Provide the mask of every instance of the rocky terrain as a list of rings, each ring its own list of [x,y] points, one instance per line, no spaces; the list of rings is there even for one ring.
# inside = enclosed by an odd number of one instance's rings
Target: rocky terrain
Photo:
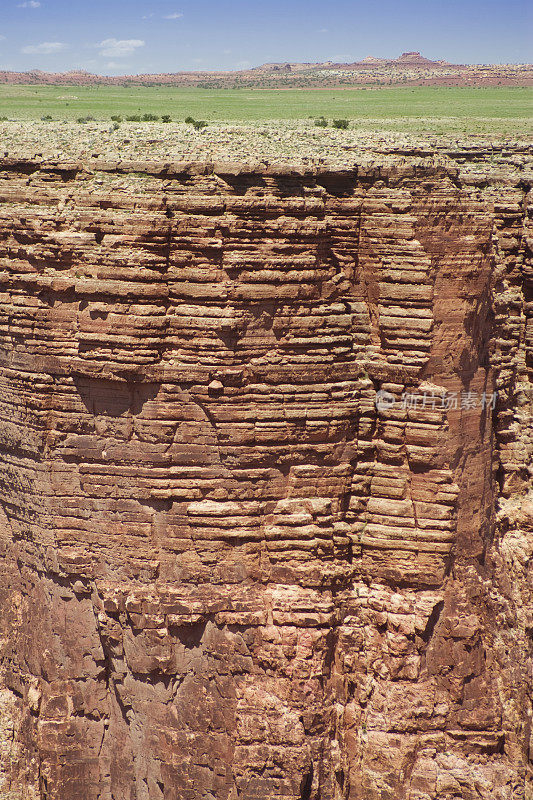
[[[116,131],[109,122],[93,121],[83,124],[61,121],[0,121],[1,156],[39,161],[82,161],[90,171],[100,158],[113,163],[146,161],[164,164],[175,161],[224,161],[245,162],[253,169],[263,170],[270,165],[290,164],[303,168],[351,168],[354,163],[369,166],[376,164],[391,166],[409,162],[447,165],[453,169],[460,169],[462,181],[486,185],[488,180],[515,183],[530,181],[533,169],[533,146],[528,121],[509,119],[496,122],[514,129],[512,135],[503,135],[494,130],[494,120],[487,120],[484,132],[466,135],[459,130],[440,134],[417,131],[410,133],[393,128],[407,125],[405,120],[358,120],[347,130],[315,127],[313,120],[297,121],[272,120],[265,123],[212,123],[200,133],[185,123],[145,124],[122,122]],[[414,120],[417,126],[437,129],[445,127],[446,120]],[[127,191],[130,170],[127,165],[121,172],[122,188]],[[458,128],[462,121],[456,118],[455,122]],[[517,132],[523,121],[523,133]],[[483,130],[483,119],[478,126]],[[99,175],[94,181],[104,180]]]
[[[531,145],[528,141],[424,140],[404,135],[332,140],[326,154],[293,145],[282,162],[278,147],[257,133],[232,151],[231,133],[219,149],[207,136],[152,144],[132,135],[115,149],[97,125],[74,145],[57,133],[16,138],[8,124],[0,172],[0,518],[1,570],[0,789],[18,800],[476,800],[526,800],[531,797],[531,632],[533,303]]]
[[[533,64],[469,64],[457,65],[444,61],[432,61],[424,57],[418,52],[408,52],[395,59],[368,57],[359,62],[347,63],[324,62],[320,63],[294,63],[290,62],[266,64],[252,68],[229,71],[204,71],[161,74],[145,74],[114,76],[93,74],[83,70],[60,73],[51,73],[33,69],[23,72],[0,71],[0,83],[52,85],[139,85],[202,86],[212,88],[232,88],[242,86],[269,88],[328,88],[349,85],[427,85],[471,86],[512,85],[524,86],[533,84]]]

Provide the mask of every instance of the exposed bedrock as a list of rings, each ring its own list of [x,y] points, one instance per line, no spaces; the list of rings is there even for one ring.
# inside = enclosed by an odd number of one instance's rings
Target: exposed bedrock
[[[0,499],[2,683],[0,694],[0,785],[24,798],[67,800],[526,800],[531,712],[531,629],[533,288],[531,199],[527,186],[465,186],[451,168],[411,165],[338,171],[195,164],[46,164],[0,161]]]

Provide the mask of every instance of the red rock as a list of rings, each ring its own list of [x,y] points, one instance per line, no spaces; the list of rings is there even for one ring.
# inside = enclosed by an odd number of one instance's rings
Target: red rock
[[[228,800],[434,798],[458,796],[503,800],[524,800],[528,738],[531,528],[531,341],[531,252],[525,244],[527,199],[522,186],[498,187],[498,216],[487,197],[439,166],[330,171],[235,168],[229,185],[208,165],[127,165],[147,177],[144,190],[106,192],[82,166],[2,163],[0,173],[11,200],[0,205],[0,438],[0,498],[2,642],[0,777],[10,788],[53,800]],[[442,408],[443,396],[475,392],[474,406]],[[434,405],[410,407],[401,396],[427,393]],[[394,405],[376,409],[377,389],[391,393]],[[498,389],[495,410],[479,400]],[[312,204],[302,202],[303,190],[319,188]],[[111,174],[120,167],[101,163],[97,169]]]

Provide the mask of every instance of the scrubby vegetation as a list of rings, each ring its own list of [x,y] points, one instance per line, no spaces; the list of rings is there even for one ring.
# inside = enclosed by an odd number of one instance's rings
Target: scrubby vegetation
[[[208,123],[206,121],[202,120],[195,120],[193,117],[189,116],[185,119],[185,122],[192,125],[195,129],[196,130],[200,130],[206,127],[207,127]]]
[[[346,119],[334,119],[332,122],[332,127],[336,129],[347,129],[349,126],[349,121]],[[328,127],[328,120],[323,116],[322,116],[314,120],[314,125],[317,127],[321,127],[325,128]]]
[[[145,110],[155,116],[171,116],[172,121],[181,121],[189,114],[191,119],[223,122],[267,122],[274,134],[273,120],[306,120],[311,128],[316,120],[326,119],[331,130],[333,119],[347,119],[350,129],[421,131],[432,133],[440,130],[477,133],[490,132],[529,133],[530,127],[532,87],[448,87],[430,86],[378,87],[355,91],[351,89],[274,91],[255,88],[253,92],[244,88],[219,90],[157,86],[64,86],[60,92],[57,86],[6,84],[0,86],[0,114],[13,121],[40,120],[43,115],[52,116],[53,120],[40,123],[44,125],[93,116],[98,120],[109,122],[110,116],[133,117],[130,122],[140,122]]]

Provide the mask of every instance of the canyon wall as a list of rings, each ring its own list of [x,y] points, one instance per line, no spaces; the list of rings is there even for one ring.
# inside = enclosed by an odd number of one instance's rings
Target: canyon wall
[[[457,169],[404,159],[393,165],[336,170],[218,164],[80,163],[44,163],[0,159],[0,528],[1,564],[0,789],[18,799],[67,800],[526,800],[531,716],[531,631],[533,279],[530,193],[525,182],[463,181]]]

